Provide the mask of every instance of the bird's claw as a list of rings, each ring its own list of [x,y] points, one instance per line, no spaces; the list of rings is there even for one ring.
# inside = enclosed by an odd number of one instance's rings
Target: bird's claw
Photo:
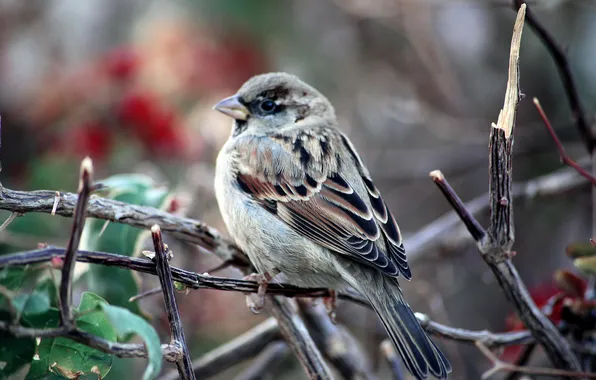
[[[247,306],[253,314],[259,314],[263,308],[265,303],[265,296],[267,289],[268,283],[272,278],[267,272],[262,274],[253,273],[242,278],[247,281],[256,281],[259,285],[257,293],[253,293],[247,294],[246,298],[246,302]]]

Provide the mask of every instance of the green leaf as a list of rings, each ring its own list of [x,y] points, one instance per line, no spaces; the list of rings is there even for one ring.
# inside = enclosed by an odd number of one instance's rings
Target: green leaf
[[[0,284],[8,289],[12,290],[16,289],[20,287],[24,281],[26,268],[22,267],[5,267],[0,269]]]
[[[18,294],[12,301],[14,306],[21,315],[24,320],[34,315],[47,313],[53,302],[55,306],[56,294],[56,288],[51,278],[48,278],[38,284],[30,294]]]
[[[30,363],[35,353],[36,342],[34,338],[17,338],[3,331],[0,331],[0,379],[4,379],[25,365]],[[10,320],[10,314],[7,312],[0,312],[0,320]]]
[[[136,334],[143,338],[148,352],[148,358],[149,362],[143,376],[143,380],[155,379],[161,371],[162,362],[161,347],[159,337],[155,329],[142,318],[132,313],[128,310],[120,307],[103,304],[102,309],[106,314],[108,318],[116,329],[120,337],[130,334]]]
[[[89,375],[93,378],[104,377],[110,370],[112,363],[113,355],[103,352],[66,338],[58,337],[56,338],[44,338],[39,345],[38,350],[39,360],[33,360],[27,379],[38,379],[59,376],[70,378],[78,376]],[[84,331],[110,341],[117,341],[116,331],[101,308],[105,304],[105,300],[95,294],[87,292],[82,295],[80,304],[76,311],[76,325]],[[48,320],[54,320],[53,316]],[[55,320],[58,316],[56,311]]]
[[[44,319],[48,318],[52,303],[56,296],[56,290],[52,280],[49,278],[39,283],[29,294],[19,294],[7,301],[12,303],[12,309],[7,308],[6,311],[1,312],[0,319],[14,323],[15,312],[19,317],[24,326],[33,326],[29,319],[36,320],[36,316]],[[4,378],[20,368],[24,365],[30,363],[35,353],[36,343],[35,338],[16,338],[4,332],[0,332],[0,370],[0,378]]]
[[[149,235],[148,231],[117,223],[110,223],[104,230],[105,220],[89,219],[86,225],[81,244],[81,249],[94,250],[115,253],[128,256],[134,256],[140,254],[142,241]],[[140,278],[134,272],[118,268],[95,265],[91,265],[87,277],[89,289],[105,298],[110,304],[124,307],[138,314],[142,314],[137,303],[132,303],[127,300],[138,293],[140,288]],[[163,208],[168,202],[168,188],[157,186],[152,179],[146,176],[137,174],[126,174],[113,176],[99,182],[108,187],[102,191],[105,197],[132,204]]]

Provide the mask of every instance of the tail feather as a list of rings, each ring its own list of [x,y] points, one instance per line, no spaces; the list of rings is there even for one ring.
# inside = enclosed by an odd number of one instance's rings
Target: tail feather
[[[381,290],[377,286],[370,287],[358,286],[358,290],[368,298],[371,304],[383,323],[390,337],[401,356],[407,369],[418,379],[427,379],[430,374],[439,379],[446,379],[451,370],[451,364],[422,328],[414,314],[404,299],[398,284],[394,279],[386,278],[380,281],[383,285]]]

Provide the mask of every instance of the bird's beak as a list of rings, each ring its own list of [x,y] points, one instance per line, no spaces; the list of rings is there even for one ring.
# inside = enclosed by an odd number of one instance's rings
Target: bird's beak
[[[224,99],[215,105],[213,108],[218,111],[237,120],[246,120],[250,114],[248,110],[240,101],[238,95],[234,95]]]

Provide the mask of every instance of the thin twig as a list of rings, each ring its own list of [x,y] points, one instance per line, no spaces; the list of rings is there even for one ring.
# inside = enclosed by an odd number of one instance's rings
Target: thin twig
[[[519,355],[515,362],[515,366],[524,366],[527,364],[536,348],[536,343],[532,343],[522,348],[522,352]],[[516,380],[521,373],[517,371],[512,371],[502,380]]]
[[[281,339],[279,328],[277,322],[274,318],[270,318],[243,334],[224,344],[219,346],[193,362],[193,370],[197,378],[208,378],[216,375],[230,368],[231,365],[237,364],[254,357],[273,341]],[[178,375],[177,371],[171,371],[162,378],[162,380],[173,380],[178,379]]]
[[[561,160],[563,163],[571,167],[575,170],[581,175],[592,183],[593,186],[596,186],[596,178],[590,173],[582,167],[569,156],[566,152],[564,147],[562,143],[558,137],[538,99],[533,97],[533,102],[537,109],[544,123],[556,146]]]
[[[282,341],[278,341],[270,344],[257,356],[249,368],[243,371],[242,373],[235,377],[235,380],[262,380],[266,378],[272,379],[277,378],[274,375],[283,363],[283,359],[288,355],[289,349],[286,343]]]
[[[399,356],[396,352],[394,346],[390,340],[386,339],[381,342],[380,349],[383,356],[388,364],[394,380],[403,380],[404,378],[403,370]]]
[[[320,303],[313,305],[312,300],[298,297],[297,301],[302,316],[315,342],[325,357],[338,371],[346,379],[351,379],[372,380],[377,378],[374,374],[371,366],[366,355],[360,349],[355,338],[342,326],[333,323],[329,317],[324,306]]]
[[[582,140],[589,154],[592,154],[596,145],[596,139],[593,134],[589,125],[585,118],[585,113],[583,109],[568,61],[563,51],[546,29],[537,19],[531,9],[527,7],[526,12],[526,23],[533,29],[547,49],[554,61],[562,81],[571,111]],[[519,10],[522,5],[527,5],[526,0],[514,0],[514,9]]]
[[[462,222],[455,210],[451,210],[408,237],[405,242],[408,253],[408,262],[412,263],[422,258],[426,252],[431,252],[444,244],[454,245],[456,239],[469,239],[470,236],[454,235],[453,230]],[[563,194],[569,191],[586,185],[587,181],[571,168],[564,168],[548,174],[523,182],[512,184],[512,199],[532,199],[538,196],[549,196]],[[471,215],[477,215],[489,208],[490,194],[487,192],[465,203],[465,208]]]
[[[440,170],[435,170],[428,173],[446,198],[456,213],[464,223],[470,233],[475,241],[482,241],[486,236],[486,231],[472,215],[451,187]]]
[[[90,158],[86,157],[81,163],[78,196],[77,202],[74,213],[71,233],[66,248],[63,262],[62,275],[59,291],[60,298],[60,317],[61,325],[70,326],[74,323],[72,312],[72,283],[78,247],[85,223],[87,203],[90,196],[91,191],[93,168],[92,162]]]
[[[483,341],[488,347],[500,347],[512,345],[516,345],[529,344],[535,341],[529,330],[501,333],[495,333],[485,330],[474,331],[457,328],[444,325],[431,320],[426,314],[420,313],[415,313],[418,320],[425,331],[432,335],[461,342],[473,344],[478,341]]]
[[[128,301],[130,302],[134,302],[146,297],[154,295],[159,294],[163,291],[161,287],[157,287],[157,288],[150,289],[146,291],[140,293],[134,296],[130,297]]]
[[[530,375],[553,376],[561,377],[586,378],[596,379],[596,373],[590,373],[578,371],[558,370],[560,369],[545,368],[525,366],[520,366],[504,362],[495,355],[482,341],[477,341],[476,345],[483,355],[493,363],[493,367],[487,371],[482,376],[482,380],[486,379],[499,372],[516,372]]]
[[[171,333],[172,345],[180,347],[182,355],[176,362],[180,377],[184,380],[194,380],[195,376],[192,367],[192,363],[186,341],[177,303],[175,297],[175,292],[166,250],[164,248],[161,231],[158,225],[154,225],[151,229],[152,236],[155,252],[155,258],[157,274],[163,291],[165,307],[167,312]]]

